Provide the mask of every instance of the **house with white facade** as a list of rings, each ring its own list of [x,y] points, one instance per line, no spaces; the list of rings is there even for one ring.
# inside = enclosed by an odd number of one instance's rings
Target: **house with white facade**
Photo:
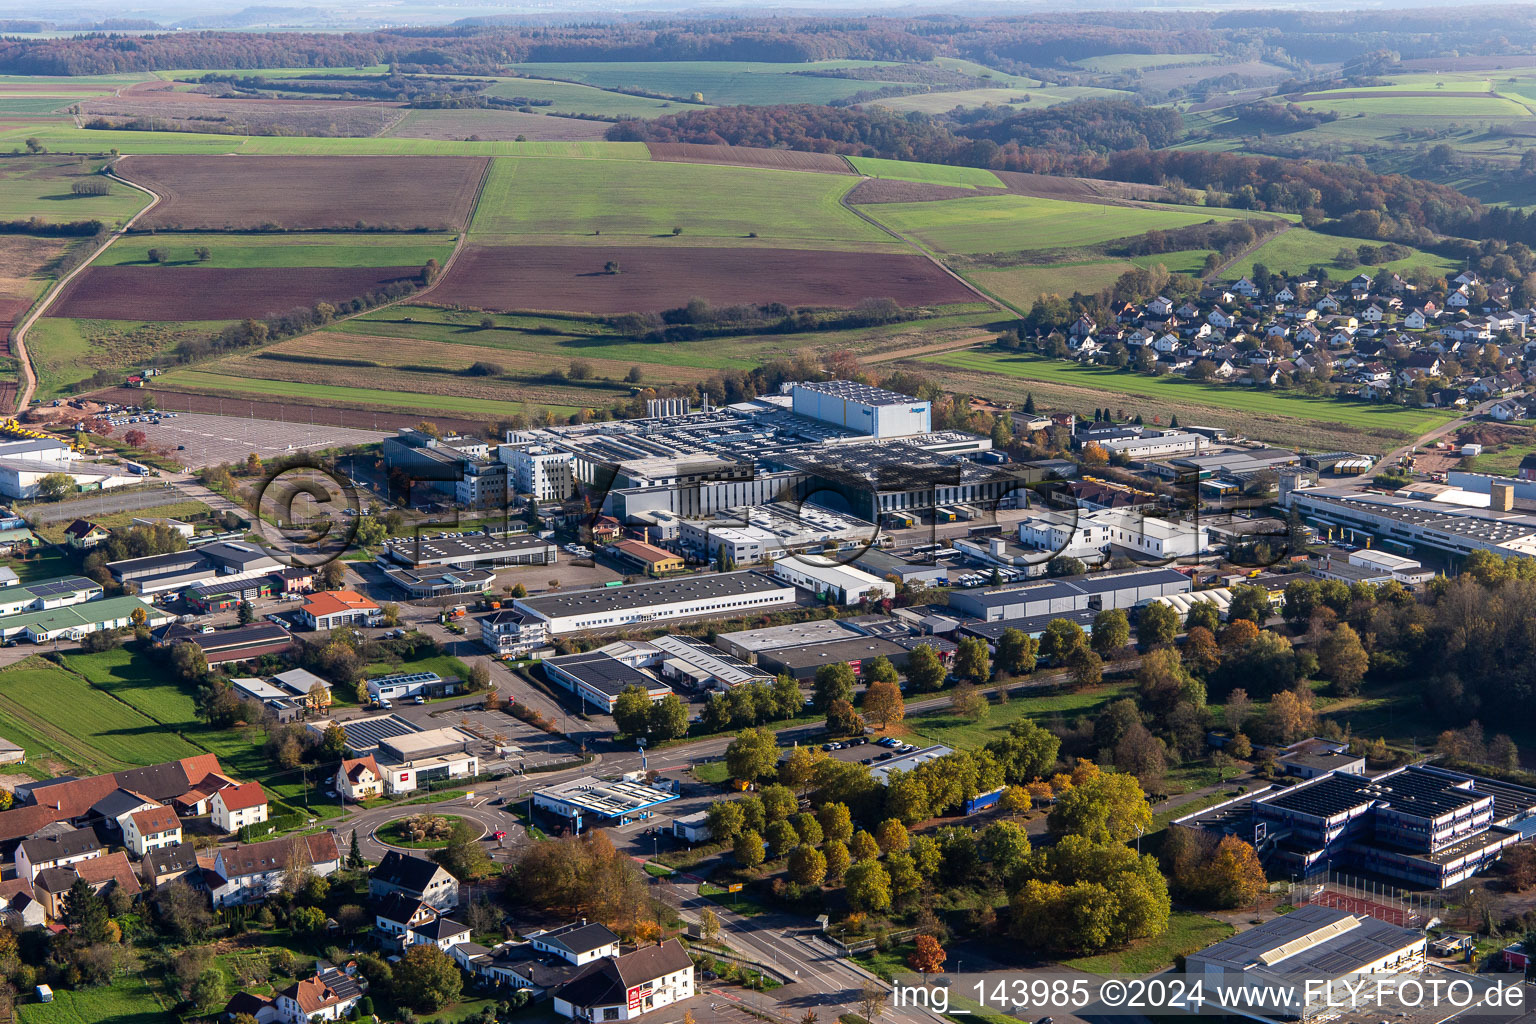
[[[215,857],[209,894],[214,908],[260,901],[278,890],[289,870],[300,870],[324,877],[340,869],[341,858],[333,833],[327,832],[303,837],[286,837],[220,849]]]
[[[182,837],[182,826],[179,818],[171,808],[162,806],[133,812],[123,819],[124,844],[137,856],[142,858],[152,851],[181,843]]]
[[[369,883],[370,897],[378,901],[393,894],[399,894],[427,905],[435,910],[445,912],[457,907],[459,900],[459,881],[443,867],[427,859],[389,850],[376,868],[370,872]]]
[[[268,800],[260,783],[253,781],[239,785],[226,787],[217,791],[209,800],[211,823],[222,832],[233,833],[246,826],[265,822],[268,817]]]

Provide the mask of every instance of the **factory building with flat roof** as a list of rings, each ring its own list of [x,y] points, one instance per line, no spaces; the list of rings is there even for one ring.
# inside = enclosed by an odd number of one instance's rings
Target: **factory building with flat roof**
[[[1345,869],[1404,880],[1414,886],[1441,889],[1456,885],[1495,863],[1504,849],[1536,833],[1536,790],[1427,765],[1411,765],[1371,777],[1340,770],[1323,773],[1292,787],[1269,787],[1179,819],[1177,823],[1251,841],[1269,868],[1298,878],[1322,871]]]
[[[514,600],[514,608],[545,621],[552,635],[588,630],[614,629],[641,623],[701,616],[727,617],[744,612],[759,612],[795,604],[795,586],[755,571],[711,574],[568,592],[556,592]]]
[[[1186,957],[1185,976],[1189,983],[1200,982],[1210,1010],[1223,1009],[1253,1019],[1305,1020],[1325,1011],[1330,1003],[1348,1005],[1345,983],[1359,986],[1362,976],[1412,974],[1425,969],[1427,940],[1423,932],[1320,904],[1310,904],[1265,922]],[[1371,1016],[1386,1016],[1385,1009]],[[1213,1001],[1225,997],[1225,1005]]]
[[[1019,584],[1005,587],[953,592],[949,596],[949,607],[959,614],[988,622],[1061,615],[1088,610],[1129,609],[1157,598],[1190,592],[1193,584],[1187,575],[1168,568],[1091,574]]]

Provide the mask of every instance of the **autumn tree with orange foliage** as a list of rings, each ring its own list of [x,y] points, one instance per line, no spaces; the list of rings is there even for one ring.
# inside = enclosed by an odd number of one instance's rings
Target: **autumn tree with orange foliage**
[[[921,934],[916,937],[914,952],[908,955],[907,963],[913,970],[925,975],[941,973],[947,955],[935,937],[927,934]]]

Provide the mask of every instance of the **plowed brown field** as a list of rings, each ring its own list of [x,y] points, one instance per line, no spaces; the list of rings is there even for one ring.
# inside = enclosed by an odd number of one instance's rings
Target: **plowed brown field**
[[[163,200],[138,223],[143,228],[228,230],[258,228],[269,225],[288,230],[353,228],[358,225],[404,229],[463,227],[486,166],[484,157],[343,156],[134,155],[118,162],[117,173],[159,194]]]
[[[748,250],[630,246],[612,250],[590,246],[468,247],[432,293],[432,302],[493,310],[529,310],[612,313],[655,311],[682,306],[696,296],[716,305],[780,302],[794,306],[851,307],[868,298],[890,298],[906,308],[976,301],[980,296],[922,256],[797,250]],[[620,273],[605,273],[607,260],[620,259]]]
[[[237,319],[281,314],[299,306],[348,301],[386,283],[418,276],[420,267],[352,268],[286,268],[240,269],[108,266],[90,268],[71,281],[48,315],[73,318],[166,321]]]
[[[735,165],[846,174],[852,174],[853,170],[845,159],[837,155],[778,149],[680,143],[647,143],[652,159],[660,161]]]

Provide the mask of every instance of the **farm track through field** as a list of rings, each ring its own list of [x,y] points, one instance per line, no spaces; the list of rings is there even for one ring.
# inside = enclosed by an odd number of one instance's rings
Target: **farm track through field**
[[[941,342],[888,351],[879,351],[859,360],[866,365],[890,362],[972,347],[993,341],[996,335],[989,334],[969,334],[963,337],[951,339]]]
[[[915,250],[946,274],[958,282],[967,290],[994,307],[1009,308],[995,297],[984,292],[946,265],[936,255],[920,244],[863,212],[849,201],[852,190],[848,190],[840,199],[841,204],[853,214],[906,245]]]
[[[343,323],[356,317],[419,299],[433,291],[453,268],[466,244],[468,230],[460,230],[454,247],[441,266],[437,277],[424,288],[410,295],[356,314],[338,318],[332,323]],[[257,406],[278,413],[275,418],[302,421],[304,412],[310,413],[312,421],[341,426],[357,426],[338,412],[335,418],[313,420],[316,406],[293,406],[287,403],[251,400],[250,407],[253,417]],[[17,410],[19,416],[36,387],[36,376],[25,350],[22,333],[47,307],[41,304],[12,335],[17,355],[27,380],[27,387]],[[87,267],[118,238],[122,237],[138,218],[153,208],[160,198],[148,189],[125,181],[129,185],[152,196],[152,202],[137,214],[45,296],[50,301],[61,292],[62,286]],[[484,160],[481,175],[475,187],[465,218],[466,225],[473,218],[492,166],[491,160]],[[142,401],[143,392],[119,387],[98,392],[96,396],[117,395],[122,397],[105,399],[119,404],[136,405]],[[214,397],[209,403],[187,403],[187,411],[207,412],[222,411],[222,401]],[[403,416],[386,425],[394,427],[412,425],[415,417]],[[460,429],[478,430],[481,425],[459,420]],[[446,425],[452,417],[436,417]],[[398,418],[387,414],[392,421]]]
[[[1249,257],[1258,249],[1266,244],[1279,238],[1295,226],[1288,221],[1277,231],[1258,237],[1230,259],[1224,262],[1208,274],[1203,275],[1203,279],[1215,279],[1219,280],[1228,268]]]
[[[109,173],[111,178],[149,196],[150,202],[126,221],[118,230],[109,236],[87,257],[44,292],[26,315],[15,327],[10,336],[11,348],[21,370],[21,386],[13,409],[17,417],[26,410],[36,389],[37,375],[25,346],[25,334],[73,280],[90,266],[114,242],[125,235],[139,219],[159,205],[161,197],[150,189],[118,177],[113,168]]]

